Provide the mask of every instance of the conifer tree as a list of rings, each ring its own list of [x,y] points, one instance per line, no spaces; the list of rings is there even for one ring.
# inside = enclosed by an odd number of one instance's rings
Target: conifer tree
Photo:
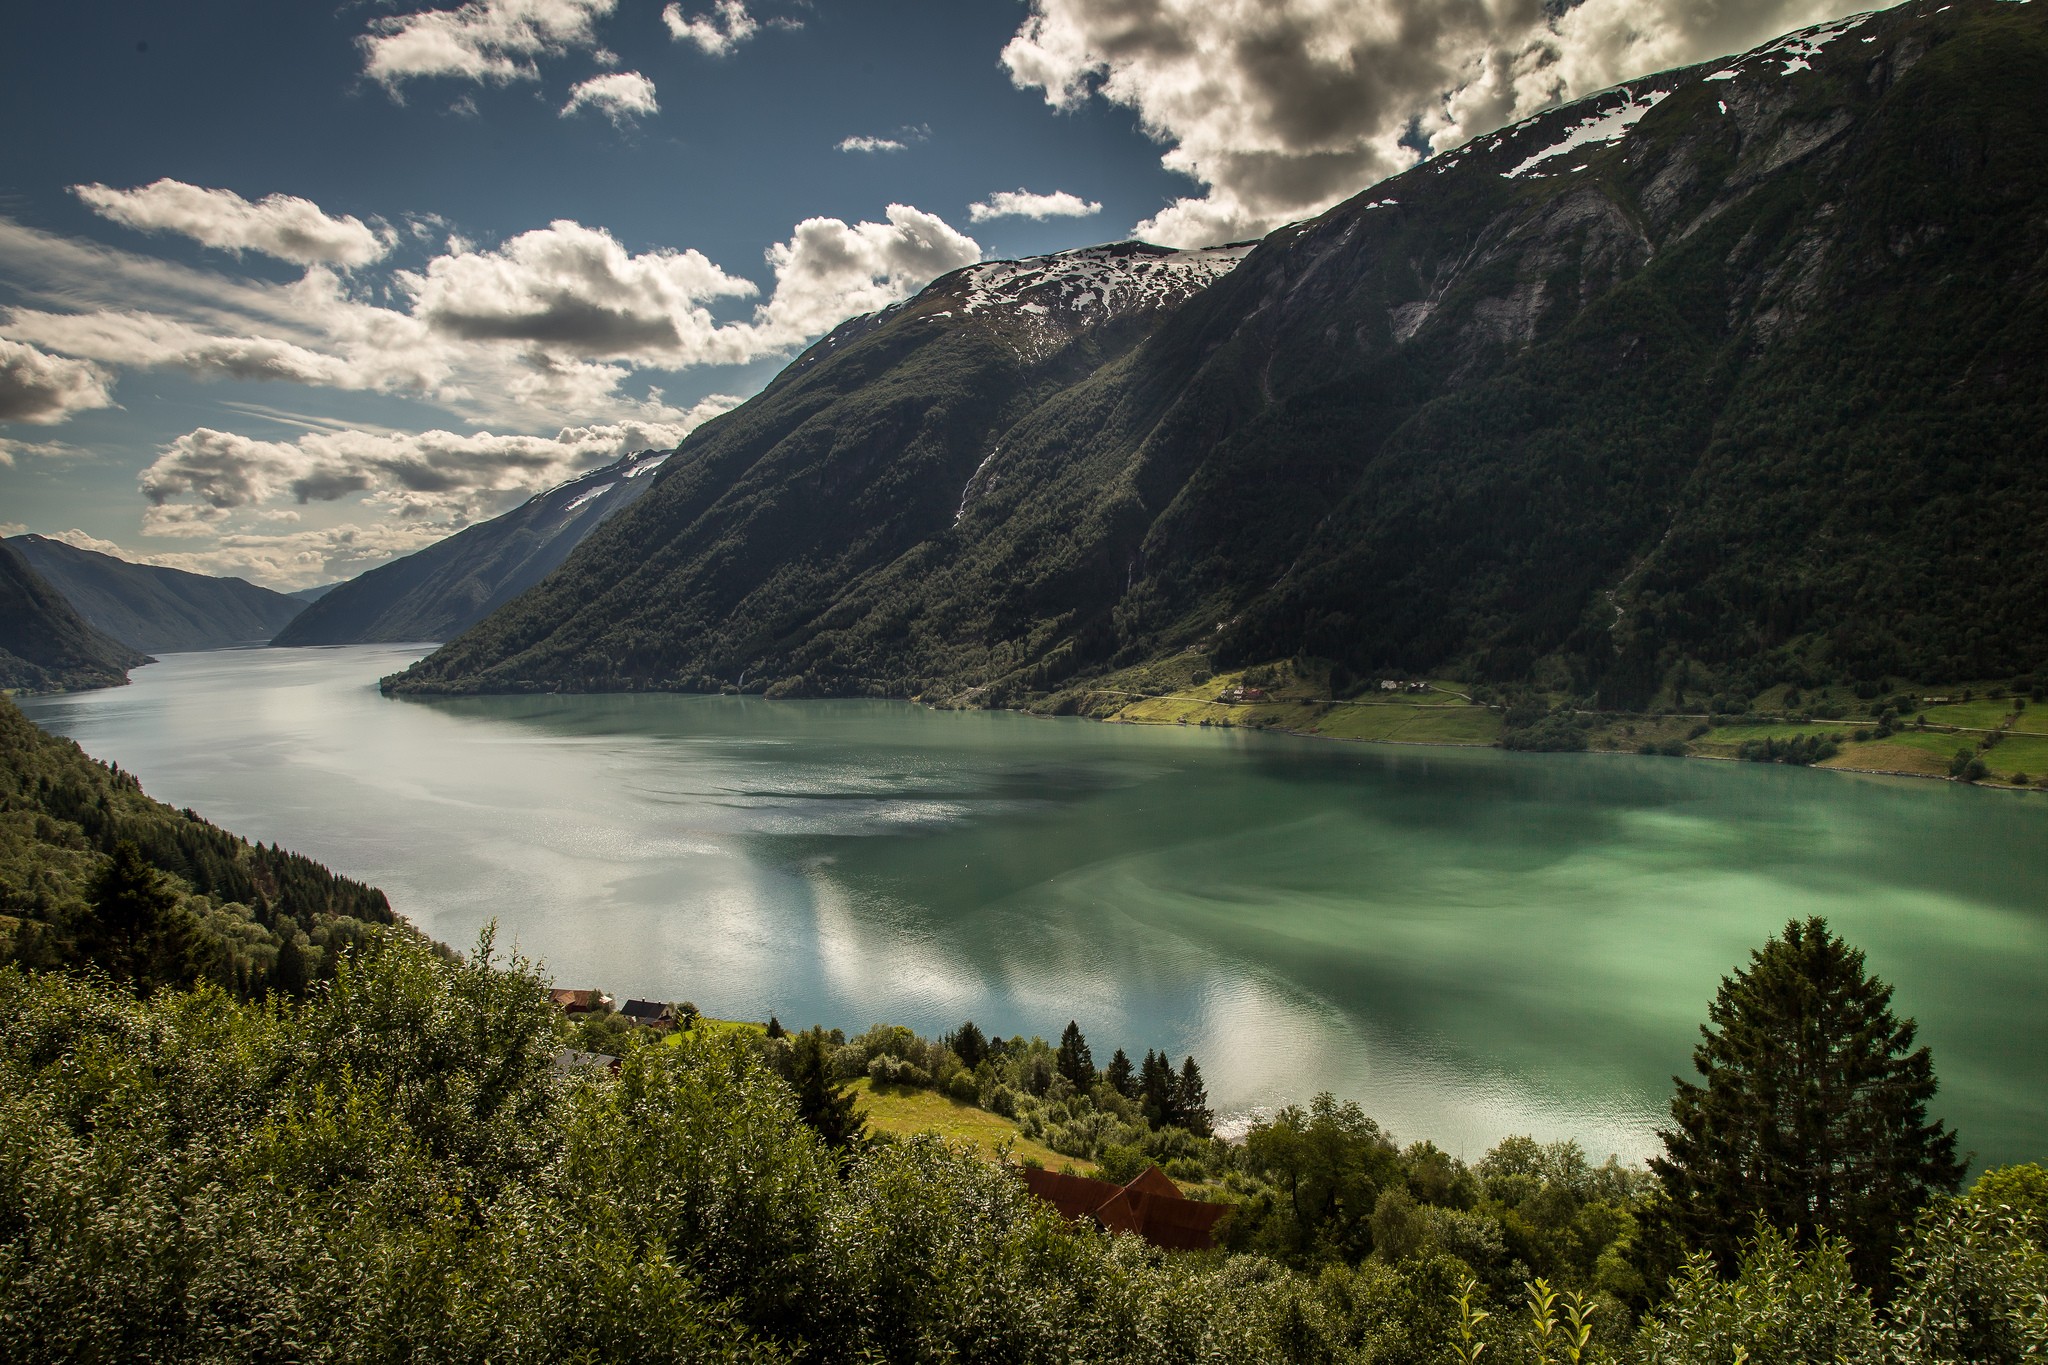
[[[858,1144],[865,1135],[865,1122],[856,1109],[854,1093],[834,1080],[826,1037],[820,1029],[813,1028],[795,1036],[791,1056],[791,1084],[796,1094],[799,1118],[819,1134],[830,1147],[842,1151]]]
[[[966,1068],[973,1071],[988,1054],[989,1048],[987,1040],[980,1029],[969,1019],[960,1028],[946,1039],[947,1045]]]
[[[1174,1090],[1174,1076],[1169,1060],[1164,1055],[1149,1049],[1140,1069],[1139,1082],[1140,1100],[1146,1119],[1156,1126],[1167,1126],[1175,1121]]]
[[[1212,1116],[1208,1107],[1206,1089],[1194,1057],[1188,1054],[1173,1088],[1173,1105],[1176,1123],[1199,1137],[1211,1136],[1212,1128]]]
[[[771,1013],[771,1017],[766,1027],[765,1036],[771,1039],[778,1039],[786,1036],[786,1031],[775,1015]]]
[[[164,873],[147,861],[135,843],[124,839],[115,845],[109,863],[95,874],[86,893],[93,914],[80,939],[87,955],[117,978],[129,982],[138,995],[146,995],[161,986],[190,986],[201,970],[195,922],[180,906],[178,893]]]
[[[1095,1071],[1091,1052],[1077,1022],[1071,1020],[1064,1030],[1055,1057],[1056,1070],[1077,1090],[1086,1092],[1093,1083]]]
[[[1137,1084],[1135,1070],[1127,1054],[1122,1048],[1118,1048],[1104,1073],[1105,1078],[1116,1091],[1128,1098],[1135,1098],[1137,1094]]]
[[[1759,1218],[1808,1240],[1824,1232],[1846,1238],[1859,1282],[1882,1291],[1894,1249],[1931,1196],[1956,1189],[1964,1170],[1953,1132],[1926,1117],[1936,1084],[1928,1047],[1913,1047],[1916,1025],[1890,1013],[1891,987],[1864,972],[1865,958],[1815,919],[1791,922],[1719,988],[1693,1059],[1704,1086],[1676,1079],[1672,1130],[1660,1132],[1667,1154],[1650,1162],[1668,1197],[1659,1217],[1686,1248],[1705,1249],[1730,1270]]]

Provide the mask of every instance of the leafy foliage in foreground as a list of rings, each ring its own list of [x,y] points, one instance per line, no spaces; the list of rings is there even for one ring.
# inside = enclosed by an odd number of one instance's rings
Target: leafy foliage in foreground
[[[44,734],[5,699],[0,699],[0,959],[37,967],[97,963],[140,988],[208,979],[247,996],[270,986],[293,993],[328,969],[343,948],[394,919],[385,894],[290,852],[242,840],[187,810],[178,811],[146,796],[133,776],[86,757],[74,743]]]
[[[413,936],[386,931],[301,1001],[240,1004],[213,986],[141,999],[107,984],[0,968],[0,1326],[14,1359],[394,1361],[405,1359],[696,1361],[1436,1362],[1457,1359],[1466,1264],[1440,1244],[1292,1269],[1261,1255],[1173,1255],[1062,1223],[1010,1176],[931,1139],[859,1144],[843,1159],[800,1120],[797,1097],[738,1032],[692,1034],[678,1046],[632,1048],[618,1072],[563,1073],[550,1064],[562,1027],[528,963],[493,964],[488,938],[468,962],[453,963]],[[1902,1290],[1887,1314],[1875,1312],[1833,1243],[1805,1250],[1766,1232],[1730,1281],[1697,1259],[1637,1334],[1611,1296],[1467,1288],[1463,1324],[1489,1360],[1695,1362],[1815,1360],[2018,1362],[2046,1344],[2048,1174],[2025,1167],[1989,1175],[1969,1197],[1936,1204],[1902,1258]]]

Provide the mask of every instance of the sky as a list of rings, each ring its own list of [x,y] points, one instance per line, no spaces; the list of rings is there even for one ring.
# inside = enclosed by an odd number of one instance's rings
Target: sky
[[[1718,56],[1853,9],[1837,0],[973,0],[185,0],[69,0],[0,12],[0,534],[35,531],[140,562],[239,576],[284,590],[337,581],[412,551],[630,450],[665,447],[757,391],[812,339],[964,265],[1135,237],[1179,248],[1247,239],[1318,212],[1474,135],[1634,76]]]

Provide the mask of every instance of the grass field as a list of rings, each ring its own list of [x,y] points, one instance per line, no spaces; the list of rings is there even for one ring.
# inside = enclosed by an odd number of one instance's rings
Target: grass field
[[[1994,730],[2004,727],[2008,718],[2012,718],[2011,731],[2015,733],[2048,734],[2048,707],[2023,710],[2015,716],[2011,700],[1978,699],[1973,701],[1921,708],[1913,714],[1924,713],[1930,723],[1982,730]]]
[[[1909,731],[1894,735],[1885,740],[1846,744],[1838,755],[1816,766],[1828,768],[1852,768],[1940,777],[1947,777],[1952,756],[1957,747],[1970,747],[1968,740],[1954,734],[1918,733]]]
[[[1224,691],[1244,684],[1244,672],[1220,673],[1195,683],[1191,678],[1169,679],[1156,670],[1104,679],[1101,695],[1116,697],[1117,705],[1103,717],[1124,723],[1208,725],[1236,728],[1278,729],[1342,740],[1489,746],[1499,738],[1500,724],[1497,712],[1467,703],[1453,682],[1431,682],[1429,692],[1385,697],[1369,693],[1353,700],[1330,700],[1326,679],[1297,677],[1278,664],[1252,672],[1278,674],[1261,688],[1267,695],[1259,701],[1223,702]]]
[[[877,1090],[865,1076],[849,1084],[871,1129],[901,1135],[929,1132],[970,1147],[986,1160],[995,1161],[1001,1144],[1008,1141],[1013,1159],[1034,1158],[1050,1170],[1072,1169],[1075,1174],[1094,1175],[1093,1163],[1068,1157],[1023,1136],[1014,1122],[988,1111],[950,1099],[933,1091],[889,1085]]]

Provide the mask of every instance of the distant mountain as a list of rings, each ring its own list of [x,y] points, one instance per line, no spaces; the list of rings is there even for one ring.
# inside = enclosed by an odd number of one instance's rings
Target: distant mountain
[[[0,689],[32,693],[116,686],[127,682],[126,670],[152,661],[146,656],[92,629],[53,586],[44,581],[10,544],[0,540]]]
[[[58,589],[91,627],[137,649],[159,654],[265,643],[304,608],[299,601],[240,579],[207,576],[174,569],[137,564],[34,534],[14,537],[8,541],[52,587]]]
[[[344,580],[331,583],[295,590],[284,595],[304,603],[309,603],[317,601],[342,584]]]
[[[1622,708],[1817,679],[2003,679],[2048,661],[2048,260],[2048,5],[1956,0],[1820,24],[1735,58],[1635,81],[1473,140],[1249,250],[1173,254],[1135,244],[954,272],[900,307],[842,325],[747,404],[693,432],[643,500],[596,531],[553,576],[388,684],[396,692],[725,687],[1058,707],[1107,671],[1191,650],[1220,664],[1315,655],[1366,677],[1438,674],[1533,684]]]
[[[644,495],[669,452],[639,452],[536,496],[514,510],[327,590],[270,642],[278,646],[334,645],[371,642],[444,640],[454,637],[498,606],[531,587],[560,564],[591,530]]]

